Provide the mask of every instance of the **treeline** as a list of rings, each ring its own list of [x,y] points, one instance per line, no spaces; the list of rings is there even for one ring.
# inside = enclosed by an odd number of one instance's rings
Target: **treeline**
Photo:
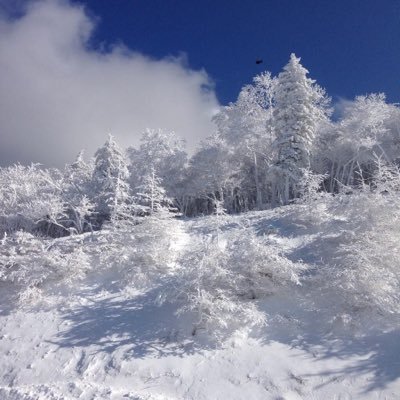
[[[130,218],[152,214],[196,216],[213,213],[219,206],[231,213],[285,205],[318,192],[336,193],[342,189],[364,185],[375,186],[374,179],[381,170],[378,166],[386,165],[384,171],[391,171],[395,174],[400,161],[400,107],[386,103],[383,93],[357,97],[354,101],[344,103],[339,118],[332,119],[331,102],[324,90],[307,76],[308,72],[292,54],[289,62],[276,78],[267,71],[255,77],[252,84],[243,87],[236,102],[222,108],[214,118],[216,129],[199,147],[196,153],[189,159],[183,141],[170,132],[148,130],[143,134],[140,146],[123,152],[111,135],[91,160],[85,160],[81,154],[63,170],[42,168],[38,165],[25,166],[15,165],[0,169],[0,233],[22,230],[53,236],[59,236],[99,229],[105,223],[121,223]]]

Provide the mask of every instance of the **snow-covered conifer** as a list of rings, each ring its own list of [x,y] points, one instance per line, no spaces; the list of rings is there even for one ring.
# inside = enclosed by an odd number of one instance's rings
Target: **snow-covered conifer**
[[[114,140],[113,136],[109,134],[109,137],[105,144],[95,153],[95,157],[93,175],[92,181],[95,206],[95,210],[98,216],[100,222],[114,218],[121,214],[125,214],[126,205],[130,200],[129,186],[128,182],[129,174],[127,164],[122,151]]]
[[[307,77],[308,72],[300,63],[300,59],[292,54],[288,63],[278,77],[278,81],[275,91],[275,99],[274,120],[277,138],[276,143],[278,154],[275,164],[271,170],[274,185],[273,202],[287,205],[291,199],[295,198],[299,195],[297,186],[302,174],[302,168],[309,168],[313,143],[319,124],[326,119],[328,112],[328,100],[323,89],[316,85],[314,80]]]
[[[92,163],[87,163],[83,158],[83,150],[78,155],[75,161],[71,164],[67,165],[64,171],[64,177],[62,185],[62,194],[63,200],[66,204],[68,219],[65,223],[71,227],[74,232],[81,233],[91,228],[90,216],[92,216],[94,209],[94,203],[90,200],[91,194],[91,188],[93,169]]]
[[[162,179],[159,177],[157,175],[154,168],[150,168],[149,173],[145,175],[142,179],[142,184],[137,188],[137,192],[136,196],[138,205],[144,206],[145,210],[150,214],[153,214],[162,210],[166,208],[171,204],[171,200],[167,197],[166,192],[162,184]]]

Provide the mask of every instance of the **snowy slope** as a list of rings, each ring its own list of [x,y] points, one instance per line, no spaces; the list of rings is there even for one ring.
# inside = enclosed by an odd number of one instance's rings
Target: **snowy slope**
[[[190,315],[176,316],[173,304],[156,305],[161,289],[159,285],[143,288],[113,285],[112,276],[91,271],[71,289],[50,290],[35,304],[20,306],[9,303],[8,287],[2,285],[0,324],[0,399],[285,399],[400,399],[400,332],[394,326],[360,313],[358,320],[347,321],[345,313],[326,313],[322,311],[333,307],[335,288],[315,289],[312,281],[313,269],[309,269],[310,280],[295,289],[288,289],[259,301],[259,306],[268,316],[268,325],[250,331],[244,327],[236,331],[221,345],[216,345],[203,331],[192,337]],[[295,208],[287,207],[282,209],[225,217],[220,223],[221,239],[238,229],[245,236],[250,230],[266,236],[294,260],[322,266],[335,251],[339,240],[336,234],[342,227],[343,221],[330,221],[329,225],[314,224],[305,219],[296,219]],[[200,237],[209,235],[214,216],[185,221],[175,221],[176,233],[170,247],[171,252],[181,253]],[[59,239],[56,246],[67,247],[72,238]]]

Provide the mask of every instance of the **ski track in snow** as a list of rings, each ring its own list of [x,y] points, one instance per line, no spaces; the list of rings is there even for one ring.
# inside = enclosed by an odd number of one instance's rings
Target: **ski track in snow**
[[[377,346],[366,346],[362,339],[344,343],[339,339],[322,341],[317,337],[305,345],[300,333],[296,336],[296,327],[298,323],[289,311],[296,308],[296,299],[276,299],[268,304],[270,316],[269,339],[247,337],[246,332],[237,332],[223,348],[216,349],[192,338],[184,321],[178,319],[170,306],[157,307],[150,301],[155,294],[131,291],[109,292],[82,282],[68,299],[50,301],[42,306],[4,312],[0,316],[0,400],[62,399],[159,400],[186,399],[206,400],[244,399],[309,400],[400,399],[400,350],[398,336],[383,335],[370,340]],[[247,229],[270,230],[271,239],[293,254],[314,239],[313,233],[287,234],[272,224],[277,220],[263,221],[255,212],[247,216],[227,217],[221,231],[234,229],[240,225]],[[170,251],[182,252],[198,236],[207,235],[207,219],[177,222],[178,233]],[[288,309],[287,317],[274,316],[274,309]],[[312,323],[312,312],[309,317]]]

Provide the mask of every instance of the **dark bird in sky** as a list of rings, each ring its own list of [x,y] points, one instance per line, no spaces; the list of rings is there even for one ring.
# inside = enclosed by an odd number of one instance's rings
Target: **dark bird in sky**
[[[261,59],[257,59],[256,62],[257,65],[261,64],[262,62],[263,64],[263,60]]]

